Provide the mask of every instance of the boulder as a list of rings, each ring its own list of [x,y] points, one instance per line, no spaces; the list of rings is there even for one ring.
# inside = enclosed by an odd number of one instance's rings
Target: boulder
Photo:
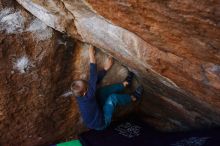
[[[26,11],[17,3],[12,0],[11,1],[1,0],[0,11],[0,99],[0,145],[9,145],[13,146],[20,145],[25,146],[46,145],[72,138],[77,138],[77,135],[83,131],[87,130],[82,121],[75,98],[70,89],[71,82],[75,79],[83,79],[87,80],[89,74],[88,45],[75,39],[71,39],[66,35],[59,32],[49,27],[43,22]],[[116,62],[101,84],[106,85],[123,81],[127,73],[127,69],[120,64]],[[107,56],[98,50],[96,54],[98,63],[98,70],[102,68]],[[128,106],[126,109],[117,111],[116,118],[127,114],[133,111],[133,106]]]
[[[127,73],[127,68],[135,72],[137,81],[144,85],[145,91],[142,101],[136,105],[117,110],[115,119],[123,118],[123,116],[133,112],[149,124],[162,131],[177,131],[199,128],[219,127],[220,119],[220,29],[219,25],[220,19],[220,4],[218,0],[209,1],[173,0],[160,1],[156,0],[152,1],[146,0],[137,2],[130,0],[125,1],[65,0],[50,0],[46,1],[34,0],[0,0],[0,104],[0,145],[46,145],[70,138],[77,138],[77,134],[87,129],[83,125],[75,99],[70,90],[71,81],[78,78],[88,79],[88,43],[92,44],[97,47],[98,70],[102,68],[107,55],[114,56],[115,64],[103,81],[103,85],[122,82]]]

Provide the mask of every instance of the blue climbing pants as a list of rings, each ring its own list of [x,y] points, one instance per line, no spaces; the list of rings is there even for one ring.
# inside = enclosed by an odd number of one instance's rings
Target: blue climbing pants
[[[124,90],[125,86],[124,88],[123,84],[112,84],[114,85],[110,85],[102,87],[97,90],[97,97],[100,104],[103,110],[105,121],[105,126],[102,128],[97,130],[101,130],[104,129],[108,126],[110,125],[113,113],[117,105],[126,105],[130,103],[131,101],[131,96],[128,94],[119,94]]]

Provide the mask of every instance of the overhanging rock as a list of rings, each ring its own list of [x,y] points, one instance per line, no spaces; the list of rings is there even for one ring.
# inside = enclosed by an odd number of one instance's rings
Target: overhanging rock
[[[220,106],[219,102],[220,92],[220,73],[219,41],[218,35],[220,31],[218,27],[213,21],[205,21],[199,17],[193,15],[194,12],[188,12],[188,15],[184,13],[181,6],[178,2],[162,3],[157,2],[153,3],[147,3],[147,8],[151,7],[158,7],[158,15],[152,15],[155,13],[145,13],[145,15],[150,17],[154,16],[155,21],[149,21],[152,19],[143,18],[139,14],[137,18],[139,21],[140,25],[148,24],[150,29],[146,29],[146,34],[136,32],[135,29],[139,30],[139,25],[134,24],[124,25],[130,16],[123,13],[125,10],[128,14],[134,8],[142,7],[129,1],[125,4],[115,2],[107,3],[103,3],[103,7],[109,6],[110,8],[113,5],[119,7],[115,12],[119,11],[114,18],[110,17],[104,13],[100,7],[102,7],[99,2],[91,1],[73,0],[55,0],[51,1],[29,0],[17,0],[21,5],[49,26],[57,30],[67,34],[84,42],[90,43],[101,49],[114,57],[119,61],[136,72],[146,90],[145,98],[142,103],[140,108],[142,117],[150,116],[164,122],[172,123],[167,129],[176,127],[183,129],[186,127],[195,127],[219,125],[220,121]],[[193,23],[197,22],[199,30],[200,36],[196,35],[190,34],[187,29],[194,30],[187,23]],[[149,35],[163,37],[167,36],[170,40],[151,39]],[[209,36],[206,35],[199,29],[203,29],[206,25],[213,29],[207,30]],[[170,28],[169,24],[175,26],[170,32],[166,31],[165,23]],[[210,37],[216,40],[212,43],[200,41],[208,39]],[[126,17],[125,22],[122,18],[121,23],[116,19],[121,18],[121,14]],[[163,129],[164,125],[161,125],[154,121],[155,126]],[[186,27],[181,26],[179,21],[186,22]],[[114,24],[114,22],[125,27],[131,31],[125,29]],[[198,50],[198,45],[201,46],[203,54]],[[212,47],[208,48],[209,52],[205,48],[209,43]],[[98,13],[105,15],[109,20],[99,15]],[[206,9],[201,15],[207,16]],[[182,34],[183,38],[173,37]],[[171,17],[170,21],[165,21],[167,17]],[[145,118],[150,123],[152,119]],[[195,13],[202,10],[198,8]],[[145,12],[144,9],[136,10]],[[210,5],[210,9],[216,6]],[[161,21],[161,25],[156,23]],[[187,41],[192,44],[187,45]],[[169,4],[170,12],[167,7]],[[164,44],[165,48],[161,48]],[[215,29],[217,33],[213,32]],[[194,17],[196,20],[192,20]],[[201,39],[201,36],[205,36]]]

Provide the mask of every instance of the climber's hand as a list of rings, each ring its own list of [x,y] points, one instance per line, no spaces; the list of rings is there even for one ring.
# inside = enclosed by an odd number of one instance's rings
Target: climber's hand
[[[110,69],[113,64],[113,58],[112,57],[108,57],[104,65],[104,70],[106,70],[106,71]]]
[[[90,45],[89,46],[89,54],[94,55],[95,55],[95,51],[94,46]]]
[[[96,63],[95,56],[95,50],[93,46],[91,44],[89,47],[89,53],[90,63]]]

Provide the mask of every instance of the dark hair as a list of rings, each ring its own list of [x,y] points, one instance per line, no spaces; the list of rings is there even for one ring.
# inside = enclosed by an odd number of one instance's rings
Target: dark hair
[[[83,80],[74,80],[71,85],[71,90],[74,96],[78,97],[79,96],[83,96],[83,95],[86,91],[88,87],[88,85],[87,81]]]

